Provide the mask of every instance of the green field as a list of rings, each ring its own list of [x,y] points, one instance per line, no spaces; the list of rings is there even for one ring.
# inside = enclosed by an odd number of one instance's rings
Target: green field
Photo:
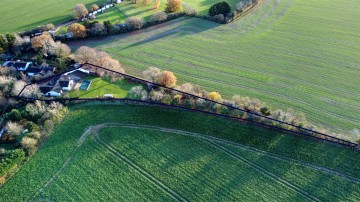
[[[152,15],[158,12],[164,11],[166,6],[167,0],[161,0],[160,7],[157,9],[153,9],[153,3],[150,4],[145,6],[140,4],[133,4],[132,5],[131,0],[127,0],[127,1],[121,3],[116,6],[121,9],[128,17],[133,17],[135,16],[144,18],[145,20],[149,20],[151,16]],[[211,5],[221,1],[222,0],[182,0],[183,4],[187,4],[198,11],[199,15],[208,15],[208,11]],[[234,9],[235,5],[241,0],[230,0],[228,1]]]
[[[198,201],[217,201],[222,200],[231,201],[238,200],[295,201],[324,200],[358,201],[360,197],[360,160],[358,152],[338,146],[252,126],[243,125],[237,122],[196,113],[146,106],[108,105],[82,105],[71,108],[69,115],[55,130],[45,145],[22,168],[19,172],[0,188],[0,201],[22,201],[26,200],[59,201],[83,201],[106,200],[140,201],[144,200],[159,201],[185,200]]]
[[[42,1],[44,0],[1,0],[0,5],[0,33],[13,32],[28,30],[44,24],[51,23],[55,25],[60,23],[65,22],[71,19],[71,11],[74,6],[78,3],[83,3],[89,8],[93,3],[102,4],[106,2],[105,0],[68,0],[64,1],[50,0]]]
[[[85,40],[75,45],[88,45],[108,52],[128,66],[127,72],[139,75],[140,71],[152,66],[174,71],[179,78],[181,82],[192,82],[200,85],[211,91],[218,91],[225,97],[229,98],[235,94],[258,98],[264,101],[273,108],[291,108],[305,113],[310,122],[320,125],[335,131],[347,134],[355,128],[359,128],[360,116],[360,78],[359,74],[360,54],[360,22],[359,1],[352,0],[345,3],[339,0],[324,1],[267,0],[251,13],[232,23],[223,26],[210,22],[198,19],[184,18],[141,31],[123,35],[109,37],[101,40]]]
[[[117,82],[111,82],[109,78],[104,78],[91,76],[87,76],[82,80],[87,80],[92,81],[92,82],[88,90],[79,90],[78,92],[75,90],[69,92],[69,96],[71,97],[90,98],[103,97],[104,94],[113,94],[114,98],[123,98],[127,97],[128,91],[133,87],[137,85],[132,84],[128,84],[124,79],[116,81]]]

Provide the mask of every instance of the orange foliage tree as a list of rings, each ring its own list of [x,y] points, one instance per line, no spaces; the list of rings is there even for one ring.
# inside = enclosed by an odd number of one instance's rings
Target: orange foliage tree
[[[86,27],[78,23],[75,23],[71,24],[68,28],[68,32],[71,32],[74,36],[78,38],[82,38],[86,37]]]
[[[158,83],[161,85],[163,85],[167,87],[174,87],[176,84],[177,79],[174,74],[173,72],[167,71],[163,71],[158,79]]]
[[[167,3],[165,10],[165,12],[170,13],[180,10],[182,6],[182,0],[168,0]]]

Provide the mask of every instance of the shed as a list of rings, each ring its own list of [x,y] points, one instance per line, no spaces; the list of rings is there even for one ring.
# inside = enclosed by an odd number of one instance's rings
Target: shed
[[[103,97],[106,98],[113,98],[114,97],[113,94],[104,94]]]

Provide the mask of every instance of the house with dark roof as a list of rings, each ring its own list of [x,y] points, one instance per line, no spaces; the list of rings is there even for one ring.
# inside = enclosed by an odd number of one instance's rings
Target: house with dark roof
[[[54,72],[56,69],[56,67],[50,66],[37,66],[35,67],[30,67],[26,72],[27,75],[29,76],[42,75],[42,76],[50,73],[54,73]]]
[[[33,76],[41,73],[43,69],[40,67],[30,67],[26,72],[27,75],[29,76]]]
[[[11,68],[9,67],[14,67],[16,70],[21,71],[25,71],[29,69],[32,65],[32,62],[28,62],[14,61],[16,62],[12,61],[7,61],[5,62],[4,62],[2,66],[8,67]]]

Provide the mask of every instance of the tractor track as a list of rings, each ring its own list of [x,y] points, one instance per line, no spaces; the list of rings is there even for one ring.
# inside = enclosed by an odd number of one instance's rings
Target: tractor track
[[[291,189],[297,193],[307,198],[312,201],[323,201],[318,198],[304,190],[300,187],[286,180],[267,170],[261,166],[245,158],[226,148],[216,143],[210,141],[206,141],[215,148],[220,150],[232,157],[242,162],[255,170],[285,186]]]
[[[265,156],[275,159],[296,164],[305,167],[313,169],[331,175],[343,178],[360,184],[360,179],[341,172],[324,167],[309,163],[293,159],[276,154],[237,143],[210,136],[192,132],[156,126],[132,124],[110,123],[106,123],[102,124],[89,126],[81,136],[78,141],[75,147],[68,157],[52,176],[39,188],[35,191],[31,197],[25,201],[30,201],[36,197],[41,195],[41,193],[55,181],[58,177],[71,163],[75,154],[85,141],[90,134],[94,135],[96,142],[101,146],[110,152],[120,160],[154,184],[172,197],[175,201],[189,201],[162,182],[153,175],[149,173],[136,163],[110,145],[101,140],[98,135],[100,130],[107,127],[118,127],[140,129],[144,129],[156,131],[160,131],[175,134],[192,137],[202,140],[209,144],[215,148],[224,152],[230,156],[244,163],[259,172],[275,180],[307,198],[313,201],[321,201],[321,200],[288,181],[283,179],[255,163],[241,156],[235,152],[224,147],[221,144],[229,145],[246,150],[262,154]]]

